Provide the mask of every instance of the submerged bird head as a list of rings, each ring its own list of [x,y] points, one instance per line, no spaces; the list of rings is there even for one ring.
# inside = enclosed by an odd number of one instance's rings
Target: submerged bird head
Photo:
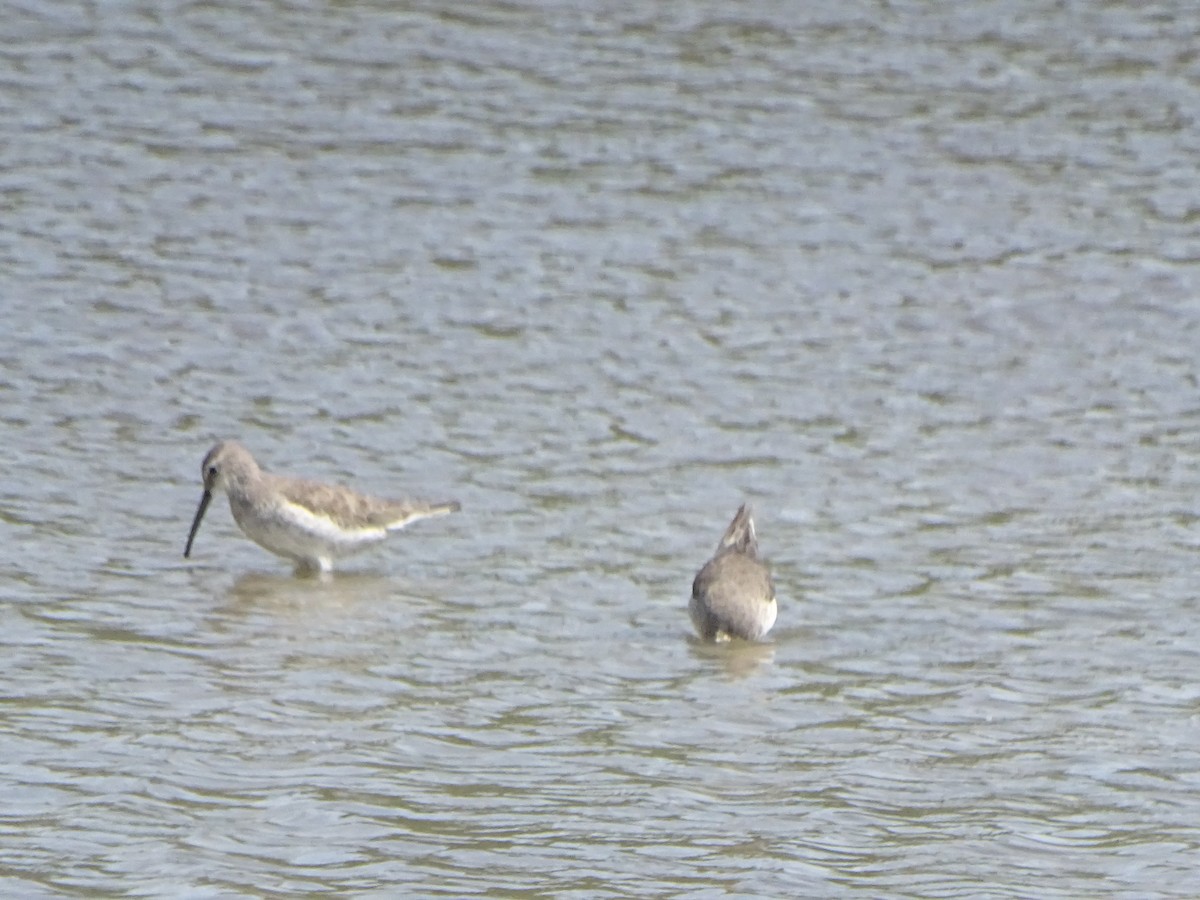
[[[261,472],[250,452],[236,441],[226,440],[215,444],[205,457],[201,467],[203,491],[189,534],[185,548],[184,557],[189,557],[193,542],[214,492],[220,490],[228,490],[230,482],[256,476]]]
[[[730,551],[744,554],[753,558],[758,558],[758,548],[751,507],[747,504],[742,504],[738,510],[723,536],[717,547],[717,554]]]

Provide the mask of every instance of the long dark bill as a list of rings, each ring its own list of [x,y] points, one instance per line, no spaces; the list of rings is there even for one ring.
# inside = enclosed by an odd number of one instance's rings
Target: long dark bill
[[[185,558],[189,557],[193,542],[199,528],[202,519],[208,506],[212,499],[212,492],[206,489],[203,493],[190,530],[184,553]]]

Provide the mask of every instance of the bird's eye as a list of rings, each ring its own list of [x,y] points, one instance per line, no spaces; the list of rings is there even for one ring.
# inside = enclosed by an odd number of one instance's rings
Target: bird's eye
[[[207,470],[207,476],[210,478],[215,478],[218,472],[218,468],[214,465],[210,465]]]

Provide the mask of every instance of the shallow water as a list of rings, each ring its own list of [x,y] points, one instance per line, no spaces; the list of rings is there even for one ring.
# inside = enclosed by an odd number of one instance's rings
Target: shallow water
[[[290,896],[309,891],[422,896],[1195,896],[1200,788],[1196,625],[1198,248],[1196,19],[1167,4],[758,5],[374,4],[263,7],[207,1],[112,8],[28,2],[5,17],[2,35],[0,428],[10,473],[0,485],[2,892],[16,896]],[[326,581],[301,579],[237,533],[223,501],[213,504],[189,562],[181,556],[209,444],[236,434],[273,470],[464,502],[462,514],[417,524]],[[691,640],[685,605],[691,580],[741,501],[750,500],[781,598],[770,643],[708,647]]]

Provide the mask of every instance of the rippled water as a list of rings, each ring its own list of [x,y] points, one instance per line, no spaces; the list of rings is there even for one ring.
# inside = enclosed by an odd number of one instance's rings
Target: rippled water
[[[305,892],[429,896],[1194,896],[1200,889],[1200,699],[1196,589],[1200,202],[1196,190],[1200,20],[1176,4],[342,4],[254,5],[222,1],[136,5],[16,4],[3,16],[0,64],[0,426],[8,467],[0,485],[1,893],[13,896],[292,896]],[[325,582],[301,579],[237,533],[223,501],[213,505],[190,562],[180,557],[209,443],[236,434],[271,468],[393,492],[460,498],[463,514],[418,524]],[[750,499],[781,597],[770,643],[708,647],[692,641],[685,607],[691,579],[742,499]]]

